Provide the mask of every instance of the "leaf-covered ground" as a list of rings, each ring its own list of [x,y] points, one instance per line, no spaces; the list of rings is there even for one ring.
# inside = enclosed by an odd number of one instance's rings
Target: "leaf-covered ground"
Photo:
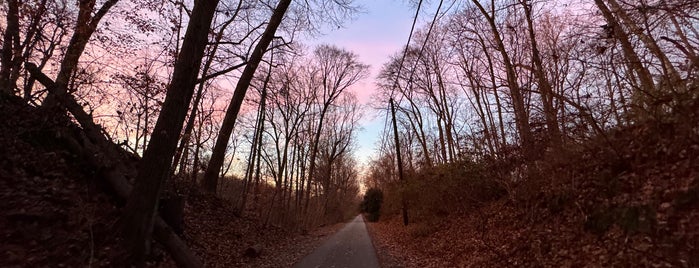
[[[521,198],[516,194],[524,188],[515,188],[507,197],[470,209],[451,213],[447,216],[416,220],[405,228],[399,216],[389,216],[369,225],[376,246],[382,254],[383,267],[648,267],[699,267],[699,131],[695,125],[659,124],[654,125],[641,125],[611,132],[609,136],[581,148],[569,148],[568,153],[558,153],[557,160],[539,164],[546,175],[540,189],[528,198]]]
[[[79,130],[68,119],[49,116],[37,109],[23,104],[15,99],[0,99],[0,242],[0,267],[127,267],[126,254],[121,244],[119,218],[121,212],[119,201],[113,198],[105,184],[100,183],[100,173],[64,145],[59,129]],[[211,197],[191,196],[186,204],[184,239],[208,267],[289,267],[317,246],[324,237],[335,232],[341,224],[326,227],[311,231],[305,235],[275,227],[263,227],[262,221],[256,218],[240,218],[235,216],[224,201]],[[149,266],[172,267],[176,266],[156,243],[154,247],[154,254],[148,262]],[[262,251],[260,256],[252,258],[243,256],[244,251],[252,244],[261,246]]]
[[[0,241],[0,266],[41,267],[121,266],[124,253],[119,244],[119,237],[114,233],[117,228],[118,210],[113,200],[100,189],[97,184],[89,182],[99,178],[94,171],[89,169],[79,157],[64,148],[59,141],[57,129],[71,125],[66,118],[50,118],[42,116],[37,109],[17,104],[13,101],[0,100],[0,170]]]
[[[322,227],[311,231],[304,235],[274,226],[264,226],[261,220],[254,218],[237,217],[223,200],[204,196],[190,196],[190,201],[185,208],[185,225],[187,230],[184,236],[187,243],[204,261],[206,267],[290,267],[318,246],[329,235],[335,233],[344,223]],[[261,250],[260,256],[255,257],[245,256],[245,251],[252,246],[258,246]]]

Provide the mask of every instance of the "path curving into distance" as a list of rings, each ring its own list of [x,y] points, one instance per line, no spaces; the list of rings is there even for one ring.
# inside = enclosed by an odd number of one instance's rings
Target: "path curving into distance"
[[[358,215],[338,232],[330,237],[318,248],[313,252],[305,257],[299,262],[292,267],[297,268],[379,268],[379,263],[373,245],[362,216]]]

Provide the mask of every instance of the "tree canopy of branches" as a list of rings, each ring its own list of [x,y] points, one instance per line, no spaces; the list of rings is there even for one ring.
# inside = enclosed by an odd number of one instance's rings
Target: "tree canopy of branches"
[[[595,137],[604,136],[608,130],[654,120],[670,120],[697,98],[696,91],[690,90],[697,81],[696,52],[698,44],[695,16],[691,15],[699,6],[693,1],[643,1],[635,3],[612,0],[596,0],[593,5],[569,4],[562,1],[485,1],[471,0],[455,9],[441,13],[432,28],[429,24],[417,30],[407,48],[394,55],[383,67],[379,75],[376,107],[387,107],[391,98],[396,100],[401,152],[409,174],[428,172],[432,167],[472,161],[496,160],[512,163],[511,178],[505,184],[515,184],[528,177],[536,177],[538,160],[552,150],[582,143]],[[372,167],[369,178],[376,187],[388,187],[396,181],[394,172],[377,172],[386,169],[396,169],[396,163],[388,160],[395,155],[392,128],[387,127],[383,134],[383,145]]]
[[[312,56],[305,56],[301,45],[296,44],[299,35],[317,35],[325,25],[339,26],[359,9],[352,1],[268,1],[246,0],[202,1],[81,0],[77,1],[4,1],[1,6],[0,97],[20,96],[30,105],[53,111],[60,117],[68,111],[82,127],[93,147],[85,145],[85,151],[100,151],[94,157],[120,198],[126,199],[123,218],[125,241],[136,263],[142,262],[149,253],[152,235],[166,245],[181,266],[201,266],[158,215],[159,198],[182,194],[181,184],[196,185],[201,181],[204,189],[216,195],[220,176],[231,182],[240,170],[240,150],[236,150],[248,133],[255,133],[247,152],[256,152],[249,157],[245,178],[246,191],[224,194],[220,197],[245,201],[249,190],[254,193],[254,204],[236,203],[242,213],[249,209],[275,223],[301,222],[301,214],[287,213],[292,206],[299,211],[304,199],[323,209],[325,217],[312,224],[343,220],[358,195],[358,169],[352,153],[361,108],[347,89],[367,75],[367,66],[358,62],[356,54],[330,45],[319,46]],[[246,126],[244,121],[235,130],[236,122],[257,115],[254,126]],[[265,196],[268,177],[275,182],[273,196]],[[228,109],[221,100],[232,95]],[[233,132],[237,136],[231,146],[229,139]],[[323,124],[324,118],[332,118],[332,124]],[[298,58],[307,64],[294,63]],[[228,88],[232,80],[237,87]],[[250,95],[250,86],[257,91]]]

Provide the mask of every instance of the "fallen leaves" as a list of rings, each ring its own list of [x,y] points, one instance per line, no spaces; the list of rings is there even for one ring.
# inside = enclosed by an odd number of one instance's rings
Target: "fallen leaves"
[[[80,160],[62,146],[60,139],[51,131],[67,126],[67,119],[46,120],[38,110],[24,105],[18,105],[12,101],[2,100],[0,112],[4,115],[0,118],[0,191],[0,245],[0,267],[73,267],[96,266],[122,266],[124,252],[119,245],[119,240],[115,233],[118,210],[111,199],[101,191],[93,181],[94,173],[85,169]]]
[[[184,238],[187,243],[202,259],[207,267],[289,267],[316,248],[327,236],[336,232],[343,224],[332,225],[313,230],[304,235],[297,232],[273,226],[264,226],[263,221],[255,216],[239,218],[233,211],[222,199],[201,195],[192,195],[185,206],[185,227]],[[250,247],[257,247],[255,257],[245,255]]]
[[[544,184],[536,198],[522,200],[509,196],[468,211],[458,212],[458,204],[441,204],[454,207],[453,213],[445,217],[433,216],[413,217],[413,222],[405,228],[399,216],[390,216],[368,225],[381,260],[385,267],[601,267],[696,267],[699,263],[699,171],[699,133],[692,131],[667,131],[668,125],[661,130],[640,126],[618,131],[612,140],[601,145],[587,144],[588,148],[573,152],[565,159],[543,167],[552,182]],[[616,152],[603,149],[609,143],[614,144]]]
[[[0,267],[128,267],[127,256],[121,245],[119,218],[121,214],[116,203],[99,183],[99,172],[93,169],[84,161],[63,147],[54,130],[72,126],[68,118],[44,117],[38,109],[22,104],[0,99],[0,149],[0,245]],[[260,218],[238,218],[223,200],[202,196],[190,196],[186,208],[184,237],[188,245],[200,256],[207,267],[288,267],[314,249],[326,236],[335,232],[342,224],[333,225],[311,231],[306,235],[272,226],[264,227]],[[154,243],[154,253],[146,266],[175,267],[174,263],[158,244]],[[245,249],[254,245],[260,245],[259,257],[244,257]]]

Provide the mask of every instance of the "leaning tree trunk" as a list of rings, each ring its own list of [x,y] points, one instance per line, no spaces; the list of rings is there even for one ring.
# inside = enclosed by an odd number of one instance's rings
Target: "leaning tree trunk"
[[[216,193],[218,183],[219,173],[224,161],[226,148],[232,132],[234,128],[236,119],[244,98],[257,68],[272,40],[292,0],[282,0],[277,5],[263,34],[251,55],[249,61],[239,79],[233,96],[227,110],[213,150],[212,155],[205,173],[203,185],[205,190],[212,194]]]
[[[144,153],[134,187],[124,211],[124,221],[125,242],[136,262],[142,262],[150,250],[150,244],[157,207],[158,200],[165,177],[169,175],[172,158],[175,152],[178,139],[182,129],[188,106],[191,100],[208,38],[208,33],[219,0],[210,1],[196,1],[192,13],[182,46],[182,50],[177,59],[164,103],[152,134],[151,141]]]
[[[210,54],[204,64],[202,71],[202,77],[197,89],[191,111],[185,126],[185,130],[173,160],[172,169],[171,173],[175,175],[175,170],[183,155],[186,155],[187,148],[194,126],[197,115],[197,108],[203,97],[205,84],[208,79],[207,77],[211,66],[213,62],[220,43],[224,35],[226,27],[231,24],[237,16],[241,8],[242,2],[241,0],[236,8],[236,11],[220,29],[216,35],[212,46],[210,50]],[[228,69],[231,70],[236,69],[243,65],[239,64]],[[181,168],[179,172],[183,172]]]
[[[634,50],[628,34],[625,31],[614,16],[612,12],[602,0],[595,0],[594,2],[607,22],[609,27],[611,27],[614,34],[614,38],[620,42],[624,56],[627,62],[628,68],[636,72],[640,81],[641,85],[643,91],[651,91],[655,88],[652,76],[648,70],[643,65],[638,55]]]
[[[127,177],[134,177],[134,166],[121,149],[106,138],[103,134],[101,129],[94,121],[91,115],[85,112],[75,99],[69,95],[63,95],[59,99],[65,107],[81,125],[83,131],[74,139],[70,133],[60,135],[75,153],[83,156],[96,168],[103,171],[102,175],[120,199],[126,199],[132,190],[131,185],[127,182]],[[154,238],[164,246],[179,267],[199,267],[203,266],[196,256],[189,250],[185,244],[160,217],[155,217]],[[54,81],[40,71],[38,67],[31,63],[27,63],[25,67],[33,77],[51,91],[57,88]]]
[[[530,160],[534,157],[533,148],[533,138],[529,124],[529,118],[519,84],[517,81],[517,74],[508,54],[499,30],[498,30],[495,19],[495,10],[493,6],[490,11],[494,14],[489,14],[483,6],[476,0],[472,0],[481,13],[487,20],[493,35],[498,51],[500,52],[506,73],[507,83],[510,92],[515,118],[515,122],[522,146],[525,159]]]

